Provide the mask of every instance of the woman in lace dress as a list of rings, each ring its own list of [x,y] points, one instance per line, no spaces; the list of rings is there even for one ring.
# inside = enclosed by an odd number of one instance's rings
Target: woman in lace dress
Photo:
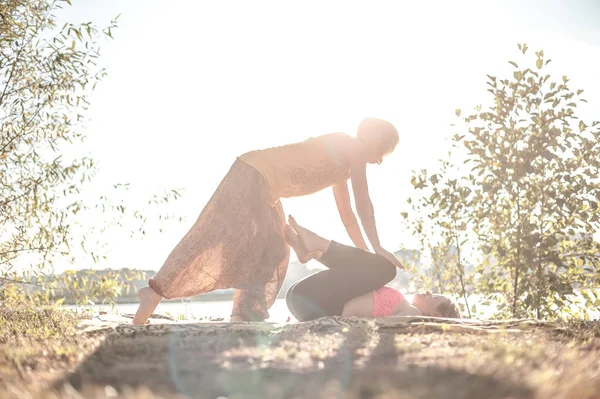
[[[376,227],[373,208],[369,195],[366,174],[366,164],[378,164],[394,150],[399,140],[397,131],[390,122],[374,118],[367,118],[360,123],[355,137],[344,133],[335,133],[311,138],[299,143],[250,152],[238,157],[189,231],[172,251],[159,271],[139,293],[140,306],[133,320],[133,324],[143,324],[163,298],[176,298],[196,296],[218,289],[235,288],[231,321],[261,321],[269,317],[268,310],[275,301],[287,271],[290,249],[285,239],[285,217],[280,199],[308,195],[332,186],[339,213],[349,235],[355,246],[367,250],[367,246],[358,224],[359,219],[374,251],[398,267],[403,267],[393,255],[381,247]],[[358,218],[352,209],[347,181],[351,179]]]

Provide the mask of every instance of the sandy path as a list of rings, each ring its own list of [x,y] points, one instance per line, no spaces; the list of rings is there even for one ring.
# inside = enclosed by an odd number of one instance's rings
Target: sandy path
[[[311,398],[331,397],[382,398],[386,397],[407,398],[600,398],[600,339],[596,336],[574,340],[543,326],[519,323],[500,329],[493,325],[465,328],[464,324],[441,328],[422,320],[412,326],[367,323],[351,326],[328,323],[313,325],[272,325],[259,323],[232,328],[228,323],[164,323],[158,333],[149,334],[147,328],[135,328],[124,324],[112,329],[111,335],[65,379],[79,391],[94,385],[122,388],[144,386],[169,398],[180,393],[188,397],[209,398],[290,398],[294,397]],[[116,325],[125,320],[106,320],[104,327]]]

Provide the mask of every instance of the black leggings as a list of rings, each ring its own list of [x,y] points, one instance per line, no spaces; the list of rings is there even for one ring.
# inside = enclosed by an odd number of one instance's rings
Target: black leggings
[[[330,245],[319,261],[330,269],[320,271],[293,284],[286,294],[286,302],[290,311],[298,321],[307,321],[326,316],[341,316],[345,303],[352,299],[382,287],[394,279],[396,275],[396,267],[384,258],[378,255],[353,247],[348,246],[331,241]]]

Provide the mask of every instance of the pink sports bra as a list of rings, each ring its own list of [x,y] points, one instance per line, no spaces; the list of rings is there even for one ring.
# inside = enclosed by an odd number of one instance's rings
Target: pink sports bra
[[[395,289],[390,287],[385,286],[374,291],[373,292],[373,303],[372,316],[376,317],[391,316],[395,308],[400,302],[405,300],[404,296],[399,291]]]

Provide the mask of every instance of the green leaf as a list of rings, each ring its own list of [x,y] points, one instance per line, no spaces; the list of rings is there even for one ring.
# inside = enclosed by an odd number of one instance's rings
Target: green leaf
[[[511,61],[509,61],[509,64],[513,65],[515,68],[518,68],[518,66],[515,62]]]

